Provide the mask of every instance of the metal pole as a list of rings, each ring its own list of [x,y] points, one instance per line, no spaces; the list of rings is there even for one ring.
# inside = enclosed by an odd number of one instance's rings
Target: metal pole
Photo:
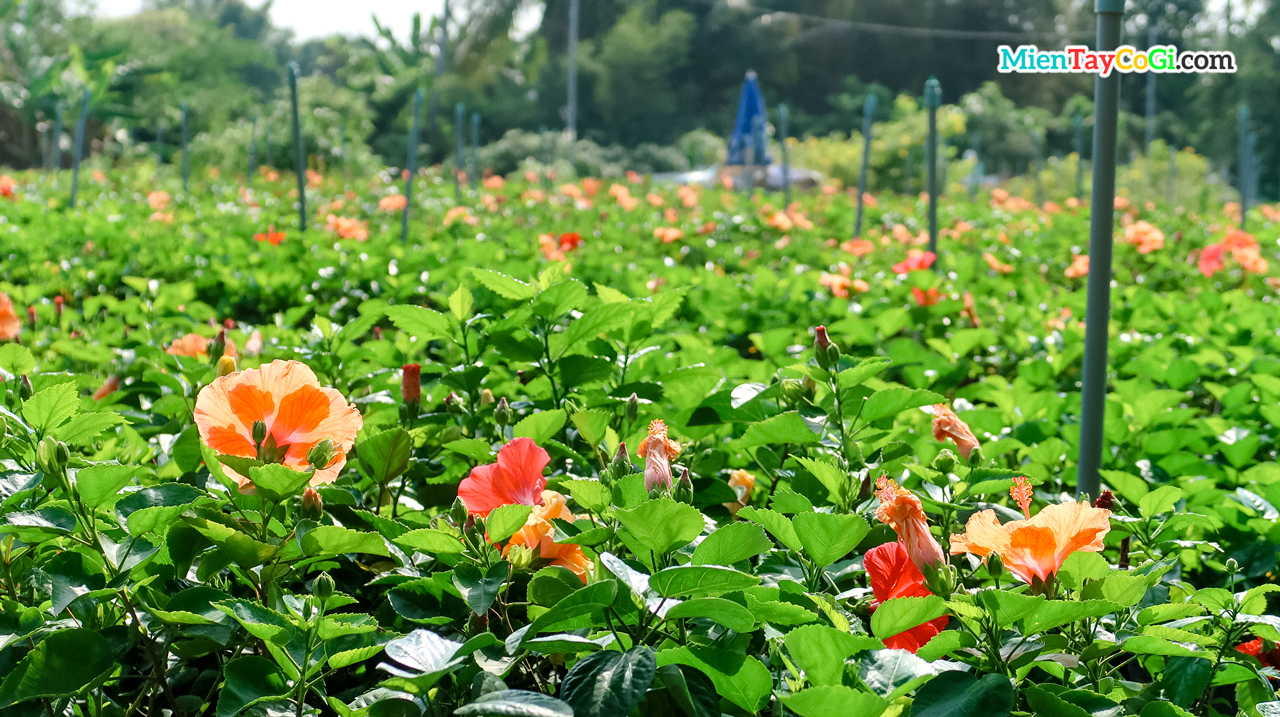
[[[860,170],[857,191],[855,224],[853,237],[860,238],[863,220],[863,196],[866,191],[868,167],[874,116],[876,111],[877,100],[875,94],[868,94],[864,102],[862,136],[863,134],[863,145]]]
[[[927,110],[928,130],[925,151],[925,158],[927,170],[927,190],[929,197],[928,215],[929,233],[929,251],[936,254],[938,229],[937,210],[937,146],[938,142],[937,121],[937,111],[941,103],[941,87],[936,78],[930,77],[925,84],[924,93],[924,102]],[[940,262],[934,265],[940,269]]]
[[[471,119],[471,142],[470,163],[469,161],[471,186],[473,190],[477,188],[479,183],[479,174],[478,147],[481,117],[479,113],[473,113]]]
[[[83,153],[84,138],[86,130],[87,117],[91,94],[89,88],[83,90],[79,116],[77,120],[74,139],[73,151],[72,180],[69,207],[75,208],[79,182],[79,168]]]
[[[62,168],[61,163],[62,154],[61,151],[61,138],[63,130],[63,106],[60,101],[55,108],[55,119],[53,141],[52,163],[55,174]]]
[[[253,177],[257,172],[257,129],[259,116],[255,113],[251,128],[251,135],[249,147],[248,168],[247,180],[251,181]]]
[[[1032,130],[1032,138],[1035,155],[1034,170],[1034,179],[1035,201],[1037,206],[1043,205],[1044,201],[1043,192],[1042,175],[1044,166],[1043,140],[1038,131]]]
[[[792,197],[790,173],[789,151],[787,142],[789,125],[789,109],[786,104],[780,104],[779,109],[779,127],[781,138],[782,180],[785,204],[789,208],[792,202]]]
[[[455,198],[458,204],[462,202],[461,174],[464,170],[464,143],[463,126],[465,115],[465,108],[463,103],[457,103],[455,107],[455,165],[454,172]]]
[[[428,124],[433,130],[436,126],[438,115],[441,80],[447,71],[448,24],[450,19],[450,0],[444,0],[443,10],[440,23],[437,29],[437,41],[438,45],[433,82],[433,86],[428,113]]]
[[[40,133],[40,153],[43,173],[48,173],[50,166],[50,137],[52,130],[47,123],[44,128]]]
[[[909,196],[911,193],[911,183],[913,170],[912,161],[913,152],[909,146],[904,161],[904,184],[903,188],[904,194]]]
[[[549,173],[554,165],[555,157],[555,149],[554,142],[548,147],[547,138],[547,127],[544,125],[539,127],[539,139],[540,149],[545,163],[545,167],[541,174],[541,182],[545,190],[549,191],[551,187]]]
[[[577,56],[579,34],[580,0],[570,0],[569,8],[568,69],[567,103],[566,114],[566,132],[569,143],[567,154],[571,172],[575,172],[574,164],[575,158],[575,147],[577,136],[578,75]]]
[[[296,62],[290,64],[288,68],[288,79],[291,103],[291,119],[295,158],[295,170],[298,193],[299,223],[300,231],[305,232],[307,215],[306,210],[306,160],[299,113],[297,84],[300,76],[300,69]]]
[[[1156,122],[1156,86],[1157,76],[1155,72],[1148,71],[1146,79],[1146,131],[1144,153],[1148,155],[1151,143],[1155,140]],[[1148,38],[1148,49],[1154,47],[1157,42],[1157,27],[1153,24],[1149,27]]]
[[[1078,199],[1082,196],[1083,182],[1083,134],[1082,119],[1080,115],[1076,114],[1073,118],[1073,144],[1076,158],[1075,198]]]
[[[412,203],[413,188],[417,167],[417,160],[422,107],[425,97],[424,89],[418,88],[414,94],[413,115],[411,129],[408,139],[408,147],[406,163],[408,175],[405,181],[405,188],[404,192],[406,201],[402,214],[402,221],[401,242],[407,241],[410,208]]]
[[[1108,76],[1095,78],[1095,119],[1093,131],[1093,176],[1090,224],[1090,268],[1088,277],[1080,443],[1077,466],[1078,470],[1077,497],[1087,496],[1092,500],[1098,496],[1103,445],[1108,361],[1107,350],[1113,241],[1117,130],[1120,75],[1113,70]],[[1102,52],[1113,51],[1118,45],[1125,0],[1094,0],[1097,19],[1096,49]]]
[[[164,124],[158,124],[156,134],[156,142],[157,170],[164,161],[163,145],[164,141]]]
[[[1238,136],[1238,158],[1237,185],[1240,195],[1241,214],[1240,227],[1243,232],[1246,226],[1249,200],[1248,193],[1248,175],[1249,169],[1248,146],[1249,124],[1249,107],[1242,104],[1238,110],[1237,124]]]
[[[1258,178],[1260,168],[1257,156],[1256,149],[1258,136],[1257,132],[1250,132],[1248,138],[1248,156],[1249,162],[1248,181],[1246,185],[1248,190],[1248,196],[1250,203],[1256,202],[1258,195]]]
[[[183,191],[187,192],[189,187],[190,167],[189,144],[188,119],[188,104],[184,102],[180,104],[181,116],[181,129],[182,151],[183,156],[182,163]]]

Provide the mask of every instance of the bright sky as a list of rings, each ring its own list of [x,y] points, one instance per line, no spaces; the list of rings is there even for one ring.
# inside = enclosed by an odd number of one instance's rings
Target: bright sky
[[[300,40],[340,33],[373,36],[376,32],[371,16],[376,14],[380,23],[391,27],[396,36],[404,38],[411,29],[413,12],[422,12],[424,26],[428,25],[428,19],[441,12],[444,0],[365,0],[358,2],[331,0],[275,0],[271,10],[272,21],[277,26],[293,29]],[[142,7],[142,0],[96,0],[99,14],[109,16],[126,16],[136,12]],[[247,0],[251,6],[260,7],[263,0]]]

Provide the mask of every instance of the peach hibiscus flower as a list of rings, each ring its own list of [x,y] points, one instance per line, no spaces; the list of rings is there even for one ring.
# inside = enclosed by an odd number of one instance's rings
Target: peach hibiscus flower
[[[668,438],[668,430],[664,421],[657,419],[650,423],[647,437],[641,441],[637,449],[637,455],[646,459],[644,474],[646,491],[655,488],[670,490],[672,486],[672,476],[670,460],[678,456],[681,450],[680,444]]]
[[[939,403],[932,406],[933,413],[932,430],[935,440],[944,441],[949,438],[954,441],[963,459],[968,460],[974,448],[978,447],[979,443],[967,424],[956,415],[952,409],[945,404]]]
[[[1139,221],[1125,228],[1125,242],[1136,246],[1140,254],[1149,254],[1164,247],[1164,234],[1157,228],[1145,221]]]
[[[936,259],[936,255],[932,252],[915,249],[911,249],[907,251],[907,255],[905,260],[894,265],[891,269],[898,274],[907,274],[913,271],[922,270],[926,270],[931,267]]]
[[[238,371],[216,379],[202,390],[197,398],[194,417],[201,439],[212,449],[224,455],[258,458],[259,451],[253,437],[253,425],[260,420],[267,428],[263,446],[271,444],[283,452],[278,461],[292,470],[315,469],[311,485],[329,484],[336,480],[363,424],[362,415],[336,389],[322,387],[313,371],[300,361],[277,360],[255,369]],[[333,442],[334,456],[327,466],[311,466],[307,459],[308,452],[325,438]],[[237,479],[243,492],[253,491],[252,482],[247,478],[224,466],[225,472]]]
[[[159,190],[149,193],[147,199],[148,203],[153,211],[159,212],[167,207],[171,199],[169,193],[163,190]]]
[[[397,194],[391,194],[380,199],[379,204],[379,210],[386,212],[396,212],[403,211],[407,205],[407,199],[405,195],[396,193]]]
[[[993,552],[1001,556],[1006,568],[1023,582],[1049,584],[1067,557],[1076,551],[1099,552],[1104,548],[1103,539],[1109,530],[1111,511],[1093,506],[1086,502],[1048,505],[1034,517],[1030,516],[1031,489],[1025,478],[1017,479],[1010,493],[1026,515],[1027,520],[1015,520],[1001,525],[993,510],[984,510],[972,515],[966,525],[966,533],[951,535],[951,554],[971,553],[984,558]]]
[[[653,230],[654,237],[659,239],[665,244],[672,243],[682,238],[684,234],[681,229],[674,227],[658,227]]]
[[[166,350],[167,354],[194,358],[202,358],[207,355],[210,339],[194,333],[189,333],[172,342]],[[224,355],[234,357],[238,354],[234,341],[228,336],[225,343]]]
[[[1014,270],[1011,265],[1000,262],[996,256],[986,251],[982,256],[992,270],[1001,274],[1009,274]]]
[[[941,547],[930,531],[920,499],[909,490],[901,487],[893,480],[881,476],[876,482],[876,497],[881,502],[876,511],[877,519],[893,528],[915,567],[920,570],[946,563],[946,558]]]
[[[11,299],[7,294],[0,292],[0,340],[12,340],[17,338],[21,331],[21,321],[17,314],[13,303]]]
[[[1224,268],[1223,255],[1226,248],[1223,243],[1217,243],[1206,246],[1201,252],[1198,259],[1198,270],[1206,277],[1210,277],[1215,273]]]
[[[737,497],[737,501],[723,504],[732,514],[736,515],[737,511],[746,506],[754,489],[756,479],[752,473],[742,469],[732,471],[728,483],[729,487],[734,490]]]
[[[1089,271],[1089,256],[1081,254],[1073,256],[1072,263],[1064,272],[1064,277],[1073,279],[1087,276]]]

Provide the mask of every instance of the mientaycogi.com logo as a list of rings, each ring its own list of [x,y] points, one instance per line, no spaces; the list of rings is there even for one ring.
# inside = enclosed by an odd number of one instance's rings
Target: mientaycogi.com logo
[[[998,48],[999,64],[997,70],[1002,73],[1079,73],[1096,74],[1106,78],[1114,70],[1123,73],[1235,73],[1237,65],[1234,55],[1231,51],[1179,51],[1175,46],[1154,46],[1143,51],[1124,44],[1114,51],[1100,52],[1091,50],[1086,46],[1068,46],[1061,50],[1042,51],[1033,45],[1020,45],[1016,49],[1002,44]]]

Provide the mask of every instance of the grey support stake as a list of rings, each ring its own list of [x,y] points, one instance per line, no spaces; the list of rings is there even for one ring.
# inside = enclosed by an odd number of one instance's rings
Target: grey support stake
[[[787,142],[789,125],[789,109],[786,104],[780,104],[779,109],[779,115],[781,142],[782,174],[782,182],[784,193],[784,201],[788,209],[792,202],[789,153]]]
[[[479,185],[479,173],[478,148],[481,117],[479,113],[473,113],[471,119],[471,140],[469,170],[471,187],[474,191]]]
[[[300,231],[305,232],[307,216],[306,205],[306,189],[307,185],[306,170],[306,160],[299,113],[297,84],[299,79],[300,69],[297,63],[290,63],[288,70],[288,80],[291,104],[291,117],[295,159],[295,168],[298,196],[299,223]]]
[[[82,95],[80,111],[76,124],[73,149],[72,180],[69,207],[74,208],[76,204],[79,182],[79,169],[83,154],[83,147],[89,106],[91,96],[90,89],[84,88]]]
[[[255,113],[251,128],[251,135],[249,147],[247,180],[251,181],[257,170],[257,129],[259,118]]]
[[[858,184],[857,189],[855,223],[853,234],[854,238],[860,238],[862,229],[863,217],[863,197],[866,191],[868,168],[874,117],[877,103],[876,96],[869,93],[864,102],[862,136],[863,134],[863,145]]]
[[[1156,123],[1156,89],[1157,73],[1149,71],[1146,74],[1146,131],[1144,149],[1144,154],[1149,154],[1150,146],[1155,139]],[[1148,49],[1152,48],[1157,43],[1157,27],[1153,24],[1149,27],[1148,38]]]
[[[1077,497],[1093,500],[1099,495],[1103,444],[1108,362],[1108,337],[1114,221],[1117,134],[1120,74],[1113,72],[1106,77],[1095,77],[1095,118],[1093,132],[1093,176],[1090,224],[1090,268],[1088,276],[1081,424],[1078,460]],[[1094,0],[1097,19],[1096,51],[1105,52],[1114,50],[1118,45],[1125,0]]]
[[[465,171],[464,144],[464,133],[463,126],[465,118],[465,108],[463,103],[457,103],[455,107],[455,158],[454,181],[456,202],[460,205],[462,201],[461,173]]]
[[[1083,135],[1082,118],[1079,114],[1073,116],[1073,146],[1077,157],[1076,166],[1075,189],[1075,199],[1080,199],[1083,187]]]
[[[190,165],[189,140],[189,131],[188,118],[189,110],[187,102],[183,102],[180,106],[181,118],[182,166],[183,189],[184,193],[189,191]]]
[[[1238,159],[1237,186],[1240,194],[1241,216],[1240,225],[1241,231],[1245,230],[1249,206],[1248,185],[1248,176],[1251,163],[1248,151],[1249,119],[1249,109],[1247,105],[1241,105],[1238,110],[1237,122],[1238,140]]]
[[[406,163],[407,175],[404,192],[406,202],[402,214],[402,221],[401,242],[407,241],[409,218],[412,202],[414,181],[417,170],[417,160],[422,108],[425,97],[424,89],[420,88],[414,94],[413,113],[411,129],[408,139],[408,146]]]
[[[569,142],[567,156],[571,172],[576,173],[575,163],[575,148],[577,136],[578,74],[577,55],[579,36],[580,0],[570,0],[569,9],[569,32],[567,57],[568,73],[566,119],[566,135]]]
[[[53,160],[52,164],[55,174],[62,169],[61,139],[63,130],[63,115],[64,111],[61,101],[55,106],[55,117],[52,154]]]
[[[937,172],[938,166],[937,155],[938,143],[937,120],[937,111],[941,103],[941,87],[936,78],[930,77],[924,87],[924,102],[927,110],[928,128],[925,150],[925,157],[927,172],[927,190],[929,197],[928,215],[929,233],[929,251],[936,255],[938,231],[937,206],[938,201],[937,194],[938,181]],[[941,262],[936,262],[935,266],[940,271]]]

